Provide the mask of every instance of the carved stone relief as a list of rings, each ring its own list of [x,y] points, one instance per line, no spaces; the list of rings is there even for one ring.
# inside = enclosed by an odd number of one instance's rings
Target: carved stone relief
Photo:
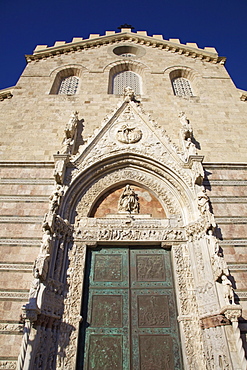
[[[120,170],[116,171],[112,174],[106,175],[93,184],[82,196],[76,210],[78,215],[81,217],[87,216],[90,210],[91,206],[94,201],[103,191],[105,189],[112,185],[116,184],[122,181],[127,181],[131,182],[133,178],[138,182],[148,187],[152,190],[157,194],[159,199],[163,202],[164,209],[168,210],[167,214],[179,214],[179,208],[178,201],[174,197],[170,191],[166,191],[154,176],[145,173],[140,171],[134,170],[129,170]]]
[[[179,320],[183,334],[184,332],[186,357],[189,369],[206,369],[206,363],[203,354],[202,336],[199,319],[199,315],[196,297],[194,293],[195,289],[190,258],[189,255],[186,243],[178,246],[173,246],[176,276],[178,290]]]
[[[126,144],[130,144],[135,143],[141,140],[142,136],[142,131],[134,126],[130,126],[127,124],[125,125],[123,125],[117,132],[116,137],[118,141]]]
[[[111,156],[116,156],[124,151],[130,153],[136,153],[146,157],[155,158],[160,162],[167,166],[180,176],[190,186],[192,186],[192,180],[189,172],[183,169],[183,163],[177,153],[177,148],[170,144],[170,139],[163,134],[160,129],[157,130],[158,125],[151,120],[135,102],[125,103],[115,112],[112,117],[107,117],[107,122],[103,121],[103,128],[84,150],[80,156],[73,162],[77,169],[72,171],[72,180],[76,177],[86,168]],[[71,179],[67,178],[66,182],[71,181]],[[138,142],[138,146],[133,145]]]
[[[213,328],[210,328],[203,330],[203,339],[205,351],[205,358],[211,369],[215,369],[216,370],[221,369],[228,370],[233,369],[229,358],[226,340],[224,332],[222,327],[218,326]]]
[[[69,254],[69,267],[67,271],[67,292],[64,304],[64,313],[59,335],[58,342],[57,365],[57,369],[71,370],[75,368],[77,345],[77,339],[80,321],[81,321],[80,313],[83,278],[85,263],[86,244],[82,244],[78,241],[73,247]]]
[[[95,222],[95,220],[90,218],[77,218],[77,222],[75,228],[75,237],[87,241],[151,241],[149,240],[158,241],[174,241],[176,242],[185,240],[185,234],[183,229],[179,228],[179,224],[178,219],[176,227],[170,225],[170,220],[157,220],[157,224],[151,220],[130,218],[126,217],[122,218],[120,222],[117,218],[99,219]],[[173,225],[175,225],[175,220],[172,221]]]
[[[118,205],[118,210],[120,213],[123,212],[128,212],[129,214],[134,213],[139,213],[139,211],[140,205],[138,200],[138,196],[130,186],[130,185],[127,184],[125,188],[120,197]]]

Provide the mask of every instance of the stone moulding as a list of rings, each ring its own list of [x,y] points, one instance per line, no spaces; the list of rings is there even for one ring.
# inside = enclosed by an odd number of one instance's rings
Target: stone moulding
[[[81,216],[86,216],[90,214],[90,211],[97,200],[106,190],[118,184],[129,182],[133,183],[133,179],[135,179],[134,183],[142,185],[152,190],[161,201],[165,210],[166,210],[168,214],[180,214],[180,202],[185,203],[187,208],[189,205],[189,201],[181,188],[175,180],[171,178],[166,180],[170,182],[169,186],[164,186],[164,177],[163,181],[152,175],[140,170],[134,170],[128,167],[125,169],[121,169],[111,172],[96,180],[84,190],[81,191],[81,200],[76,201],[81,203],[77,211]],[[66,218],[68,218],[68,214],[66,214]],[[71,196],[69,200],[72,201]]]
[[[17,361],[5,360],[0,360],[0,370],[9,370],[16,369]]]
[[[8,300],[6,299],[13,300],[22,300],[26,301],[27,300],[29,295],[28,291],[18,291],[20,292],[12,291],[0,291],[0,299]]]
[[[19,245],[31,247],[36,246],[38,247],[40,244],[40,239],[21,239],[16,238],[10,239],[4,238],[0,238],[0,245],[12,245],[14,246]]]
[[[205,181],[203,182],[205,186],[210,186],[208,185],[215,186],[247,186],[247,180],[229,180],[223,179],[221,180],[215,180]]]
[[[32,272],[33,268],[33,263],[8,263],[0,262],[0,271],[17,271],[28,272]]]
[[[1,179],[0,180],[0,184],[15,184],[36,185],[52,185],[54,184],[54,180],[48,179],[35,179],[23,178],[3,178]]]

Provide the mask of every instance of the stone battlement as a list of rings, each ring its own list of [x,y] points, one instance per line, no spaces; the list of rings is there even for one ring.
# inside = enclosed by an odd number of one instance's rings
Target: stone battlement
[[[204,49],[199,48],[197,44],[189,42],[185,44],[181,44],[180,39],[170,38],[169,40],[165,40],[162,35],[153,34],[153,36],[149,36],[146,31],[138,31],[134,32],[129,28],[122,28],[120,32],[110,31],[106,31],[104,35],[96,34],[90,34],[87,40],[80,37],[74,37],[71,42],[67,43],[64,41],[56,41],[53,46],[43,45],[37,45],[34,51],[34,54],[48,50],[48,49],[61,47],[68,46],[91,40],[99,39],[111,36],[118,36],[122,33],[127,34],[125,33],[131,34],[135,37],[141,38],[145,37],[150,39],[151,38],[155,41],[161,41],[179,45],[181,47],[187,47],[187,48],[200,50],[205,52],[218,55],[217,50],[213,47],[204,47]],[[135,40],[138,42],[138,39]]]

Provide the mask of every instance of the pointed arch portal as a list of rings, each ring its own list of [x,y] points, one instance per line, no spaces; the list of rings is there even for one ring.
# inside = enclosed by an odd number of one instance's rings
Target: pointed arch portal
[[[75,229],[73,247],[69,256],[68,284],[69,292],[65,302],[63,320],[74,328],[69,334],[64,356],[60,356],[65,368],[77,365],[77,369],[146,369],[182,369],[182,362],[186,368],[205,368],[205,359],[202,348],[207,339],[202,336],[199,315],[211,315],[219,309],[215,284],[212,272],[206,272],[203,266],[209,266],[211,257],[204,252],[208,247],[207,229],[212,226],[208,218],[199,213],[196,183],[200,173],[202,157],[190,157],[190,164],[184,164],[170,140],[155,123],[143,111],[137,103],[126,99],[104,123],[101,130],[93,137],[87,147],[74,162],[75,169],[68,173],[69,185],[60,205],[60,215],[73,224]],[[138,195],[140,211],[136,213],[122,213],[119,207],[120,197],[127,185]],[[226,334],[219,328],[223,343]],[[77,352],[77,359],[67,356]],[[153,206],[159,209],[151,212]]]
[[[230,327],[230,320],[236,320],[241,311],[224,296],[224,287],[220,279],[225,270],[224,258],[217,253],[217,238],[211,233],[216,226],[202,182],[203,178],[202,157],[192,154],[185,158],[158,124],[154,122],[130,92],[111,115],[105,118],[101,128],[87,143],[81,152],[70,161],[68,154],[56,155],[55,177],[58,184],[50,199],[50,208],[43,221],[44,234],[40,253],[35,263],[40,275],[40,289],[32,292],[35,306],[30,303],[25,306],[26,315],[32,318],[26,323],[27,330],[19,360],[23,370],[37,368],[41,362],[44,369],[52,360],[57,370],[148,369],[207,369],[209,363],[216,368],[231,369],[230,358],[235,349],[228,348],[227,341],[239,343],[240,338],[237,326]],[[48,350],[44,362],[40,351],[46,346],[45,338],[58,338],[55,346]],[[238,355],[242,357],[241,347],[237,346]],[[31,329],[30,320],[36,323]]]

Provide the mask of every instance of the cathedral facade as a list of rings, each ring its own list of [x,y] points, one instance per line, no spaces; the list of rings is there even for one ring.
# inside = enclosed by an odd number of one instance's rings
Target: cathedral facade
[[[27,65],[16,86],[0,91],[1,157],[1,211],[0,312],[1,338],[0,369],[36,370],[129,369],[156,370],[179,369],[217,369],[246,370],[247,296],[247,213],[246,107],[247,93],[236,88],[224,66],[226,58],[220,57],[213,47],[200,48],[194,43],[181,44],[178,39],[165,40],[162,35],[149,36],[143,31],[134,32],[126,26],[118,32],[106,31],[105,35],[91,34],[88,39],[75,38],[69,43],[58,41],[52,46],[38,45],[32,55],[26,55]]]

